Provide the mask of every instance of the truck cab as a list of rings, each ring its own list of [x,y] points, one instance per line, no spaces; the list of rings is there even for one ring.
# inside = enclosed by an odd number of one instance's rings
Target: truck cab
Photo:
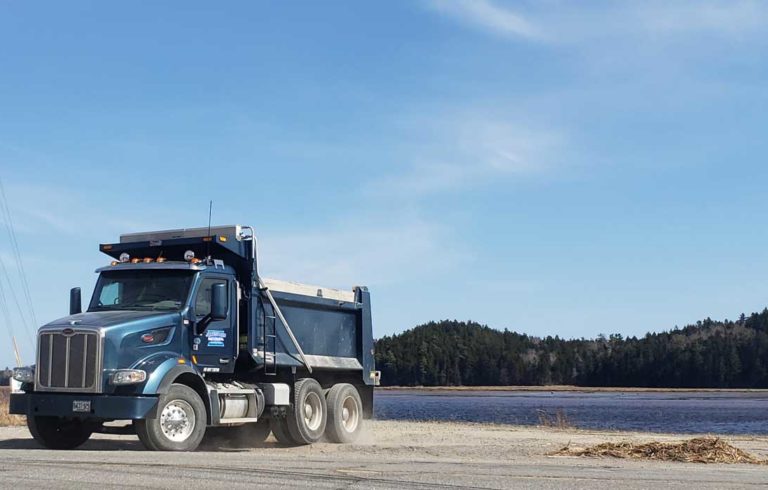
[[[190,359],[195,355],[195,364],[205,372],[215,368],[220,372],[233,372],[238,354],[238,287],[234,270],[228,266],[210,268],[193,264],[172,262],[164,262],[160,264],[132,264],[118,267],[112,266],[102,268],[87,313],[100,313],[105,316],[121,317],[127,311],[144,313],[137,317],[145,319],[140,323],[143,332],[150,323],[157,329],[138,337],[139,342],[132,346],[129,340],[120,353],[126,363],[132,358],[154,351],[161,352],[167,349],[168,343],[175,337],[170,329],[185,328],[186,335],[177,338],[184,343],[174,346],[177,352]],[[126,333],[133,333],[135,325],[128,328]],[[219,312],[213,309],[215,300]],[[130,347],[145,350],[137,352]]]
[[[11,396],[11,413],[26,414],[30,433],[45,447],[67,449],[83,444],[93,432],[105,431],[104,421],[131,420],[126,430],[134,431],[149,450],[191,450],[198,446],[208,427],[224,427],[258,443],[272,433],[280,443],[311,444],[324,435],[336,442],[352,442],[373,412],[373,388],[379,376],[373,365],[373,344],[369,292],[363,286],[345,291],[261,278],[258,273],[256,239],[251,227],[227,226],[208,229],[185,229],[122,235],[119,242],[99,246],[113,261],[97,270],[99,275],[86,311],[82,311],[79,288],[70,291],[70,315],[39,328],[36,365],[13,372],[22,389]]]

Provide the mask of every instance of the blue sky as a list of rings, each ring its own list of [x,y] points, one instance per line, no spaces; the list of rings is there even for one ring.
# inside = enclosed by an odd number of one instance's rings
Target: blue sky
[[[214,222],[253,224],[260,238],[264,275],[343,288],[365,283],[373,291],[375,336],[394,333],[435,318],[470,319],[535,335],[594,336],[602,332],[641,335],[706,318],[730,318],[768,306],[766,204],[768,101],[768,5],[751,1],[517,2],[496,0],[414,1],[395,2],[163,2],[0,2],[0,172],[16,226],[36,316],[41,323],[66,314],[69,287],[80,285],[88,297],[95,279],[93,270],[108,261],[96,248],[125,232],[206,225],[208,201],[214,199]],[[32,347],[18,314],[10,308],[25,359],[32,359]],[[17,276],[8,239],[0,232],[0,253],[14,282]],[[13,362],[7,338],[1,337],[0,364]]]

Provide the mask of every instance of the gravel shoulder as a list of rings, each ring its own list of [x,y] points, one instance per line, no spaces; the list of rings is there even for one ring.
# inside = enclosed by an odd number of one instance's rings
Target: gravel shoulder
[[[324,443],[300,447],[281,447],[270,439],[260,447],[254,447],[234,437],[211,441],[195,453],[159,453],[145,451],[135,436],[97,435],[77,451],[51,451],[39,449],[24,427],[0,427],[0,487],[45,488],[57,487],[104,488],[129,486],[167,488],[188,484],[210,488],[270,487],[285,488],[426,488],[454,486],[468,488],[615,488],[617,483],[629,488],[676,486],[711,488],[740,488],[768,484],[768,470],[764,467],[743,464],[711,465],[547,456],[568,443],[581,446],[605,442],[634,441],[677,441],[690,437],[681,435],[548,429],[544,428],[495,425],[433,422],[373,421],[360,442],[348,445]],[[768,457],[768,437],[735,436],[724,438],[731,444],[762,457]]]

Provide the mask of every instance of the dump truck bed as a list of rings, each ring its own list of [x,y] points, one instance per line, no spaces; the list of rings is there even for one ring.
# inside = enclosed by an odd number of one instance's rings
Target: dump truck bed
[[[374,369],[372,352],[362,346],[372,345],[370,297],[366,288],[356,288],[352,291],[347,291],[272,279],[262,279],[262,285],[268,288],[304,354],[303,359],[278,315],[268,302],[263,302],[264,317],[258,324],[261,331],[252,336],[257,342],[252,348],[256,358],[265,361],[268,367],[273,360],[279,365],[302,365],[305,359],[312,369],[329,370],[345,370],[361,372],[367,384],[373,384],[374,378],[365,374]]]

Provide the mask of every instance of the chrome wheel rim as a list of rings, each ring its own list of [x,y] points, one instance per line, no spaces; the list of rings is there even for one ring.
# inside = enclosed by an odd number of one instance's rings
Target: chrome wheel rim
[[[322,412],[322,404],[319,395],[313,392],[307,394],[304,400],[303,414],[305,426],[312,431],[318,430],[320,428],[324,414]]]
[[[194,430],[196,421],[194,410],[190,404],[182,399],[173,400],[166,404],[161,413],[160,420],[161,429],[165,437],[170,440],[176,442],[182,442],[188,439]]]
[[[342,401],[341,420],[341,424],[347,432],[354,432],[358,427],[360,419],[360,410],[357,402],[354,397],[348,396]]]

